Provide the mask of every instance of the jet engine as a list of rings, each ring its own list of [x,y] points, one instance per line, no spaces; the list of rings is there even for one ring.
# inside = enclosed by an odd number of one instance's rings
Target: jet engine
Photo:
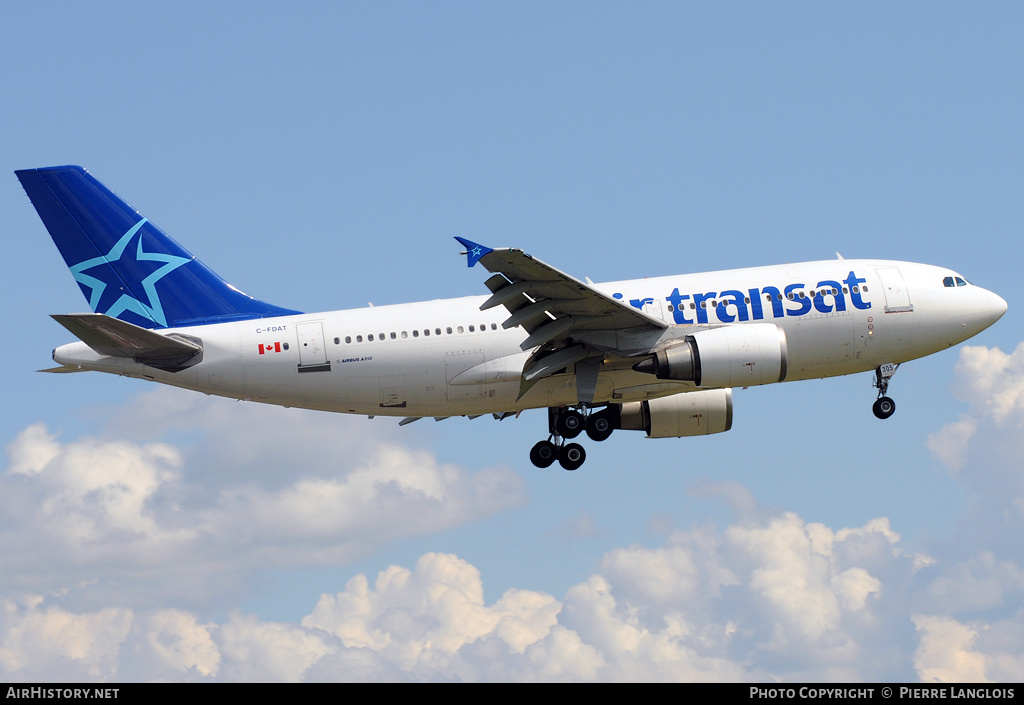
[[[634,365],[633,369],[639,372],[653,374],[660,379],[669,379],[694,382],[697,386],[718,388],[741,387],[781,382],[785,379],[788,369],[788,349],[784,330],[774,324],[758,323],[726,326],[697,332],[687,336],[682,344],[656,351],[653,357]]]
[[[649,438],[662,438],[704,435],[728,431],[732,424],[732,389],[726,388],[690,392],[639,402],[622,403],[619,412],[619,427],[628,430],[644,430]]]

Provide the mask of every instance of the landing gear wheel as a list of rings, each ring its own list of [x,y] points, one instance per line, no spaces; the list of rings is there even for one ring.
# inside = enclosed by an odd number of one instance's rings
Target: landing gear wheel
[[[606,412],[599,412],[590,416],[587,421],[586,432],[589,438],[598,442],[606,440],[611,434],[614,428],[612,420]]]
[[[583,431],[586,424],[586,420],[582,414],[577,411],[570,409],[562,411],[559,415],[555,424],[557,433],[564,438],[568,439],[575,438]]]
[[[530,452],[530,460],[537,468],[548,468],[559,456],[558,448],[550,441],[542,440],[533,446]]]
[[[571,443],[562,448],[558,459],[561,465],[565,470],[572,471],[576,470],[585,462],[586,456],[585,450],[579,444]]]
[[[890,381],[900,365],[897,363],[887,363],[876,368],[874,385],[878,390],[878,397],[876,401],[873,405],[873,412],[876,417],[880,419],[886,419],[893,415],[895,411],[895,402],[887,396],[887,392]]]
[[[881,396],[873,405],[873,412],[876,417],[880,419],[886,419],[893,415],[895,411],[895,403],[890,397]]]

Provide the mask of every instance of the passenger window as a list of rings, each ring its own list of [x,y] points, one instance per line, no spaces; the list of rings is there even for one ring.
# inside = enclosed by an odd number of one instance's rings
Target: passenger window
[[[393,340],[397,338],[397,334],[395,332],[391,332],[390,334],[390,338]]]
[[[351,344],[352,341],[351,336],[346,336],[345,339],[346,344]]]
[[[430,333],[430,330],[428,329],[424,329],[423,333],[425,337],[429,337]]]
[[[451,334],[453,333],[453,329],[451,327],[447,327],[446,329],[446,333],[450,335]]]
[[[339,343],[340,345],[340,339],[339,337],[335,337],[334,340],[334,344],[338,345]]]
[[[494,323],[491,324],[491,329],[494,330],[498,329],[497,328],[496,324]]]
[[[457,328],[457,332],[460,334],[464,333],[464,329],[463,326],[458,326]]]
[[[356,340],[359,343],[363,342],[363,338],[361,335],[357,335]]]
[[[441,330],[440,328],[436,328],[435,330],[435,334],[439,336],[441,335]]]
[[[408,339],[408,335],[407,331],[402,331],[401,333],[401,337],[404,339]]]
[[[368,341],[372,342],[373,340],[374,342],[374,336],[373,334],[369,334],[368,337]]]
[[[412,334],[414,338],[420,337],[419,336],[419,331],[417,330],[413,330]]]
[[[475,332],[475,327],[474,325],[470,325],[469,328],[469,332]]]

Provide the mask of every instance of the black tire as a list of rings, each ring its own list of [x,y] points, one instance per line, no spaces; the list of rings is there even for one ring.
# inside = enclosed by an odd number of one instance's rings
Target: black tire
[[[876,417],[880,419],[886,419],[892,416],[895,411],[895,403],[890,397],[880,397],[873,405],[873,412]]]
[[[606,440],[611,434],[614,428],[610,415],[605,412],[599,412],[590,416],[587,420],[586,432],[590,439],[599,442]]]
[[[560,413],[556,423],[556,427],[558,434],[564,438],[569,439],[577,437],[584,429],[586,421],[582,414],[573,410],[569,409]]]
[[[558,458],[561,465],[565,470],[572,471],[576,470],[585,462],[586,456],[585,450],[578,444],[573,443],[567,445],[562,448]]]
[[[551,442],[544,440],[534,445],[530,452],[530,460],[537,468],[548,468],[559,456],[558,448]]]

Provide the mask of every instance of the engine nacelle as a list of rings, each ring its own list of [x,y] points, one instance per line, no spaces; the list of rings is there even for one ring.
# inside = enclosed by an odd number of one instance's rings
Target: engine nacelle
[[[683,344],[657,351],[653,357],[634,366],[637,371],[653,374],[660,379],[669,379],[694,382],[697,386],[718,388],[754,386],[784,381],[788,370],[788,348],[784,330],[774,324],[759,323],[726,326],[697,332],[687,336]]]
[[[732,389],[720,389],[695,391],[639,402],[623,403],[619,411],[619,427],[628,430],[644,430],[649,438],[662,438],[706,435],[730,430],[732,423]]]

